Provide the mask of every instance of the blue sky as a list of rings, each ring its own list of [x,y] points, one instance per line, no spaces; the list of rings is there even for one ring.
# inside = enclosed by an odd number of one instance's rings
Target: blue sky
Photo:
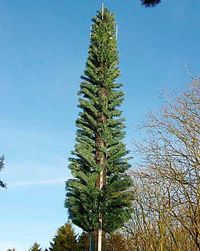
[[[0,192],[1,205],[0,210],[1,233],[0,238],[0,251],[15,247],[17,251],[28,250],[35,240],[44,247],[48,246],[58,227],[67,222],[67,212],[64,208],[65,190],[64,183],[70,176],[67,166],[67,160],[74,145],[75,131],[75,120],[78,114],[76,94],[79,90],[80,76],[83,72],[87,56],[91,18],[101,6],[101,1],[95,0],[0,0],[0,89],[1,93],[0,104],[0,153],[5,155],[5,169],[0,173],[0,177],[8,184],[8,189]],[[119,26],[118,43],[120,54],[120,67],[122,75],[119,81],[124,83],[125,101],[122,108],[126,119],[127,129],[126,143],[131,151],[132,141],[141,137],[141,133],[136,130],[136,126],[144,119],[146,114],[151,111],[158,111],[162,103],[160,99],[160,93],[166,90],[170,95],[183,89],[190,81],[190,74],[194,77],[198,76],[200,69],[200,35],[199,31],[200,23],[200,4],[198,0],[173,0],[163,0],[162,4],[152,9],[146,9],[140,5],[139,0],[104,0],[105,5],[114,12]]]

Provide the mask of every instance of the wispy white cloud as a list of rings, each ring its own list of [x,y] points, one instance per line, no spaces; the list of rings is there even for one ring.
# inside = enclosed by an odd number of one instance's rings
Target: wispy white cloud
[[[62,178],[60,179],[56,179],[40,180],[28,181],[14,182],[9,184],[9,188],[22,187],[30,186],[41,185],[54,185],[65,184],[63,183],[67,180]]]

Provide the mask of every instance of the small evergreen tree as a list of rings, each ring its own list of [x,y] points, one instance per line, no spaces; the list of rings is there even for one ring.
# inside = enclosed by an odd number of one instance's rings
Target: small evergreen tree
[[[35,242],[29,250],[30,251],[42,251],[42,249],[41,249],[39,244]]]
[[[77,242],[76,241],[76,236],[71,224],[70,223],[66,223],[65,225],[60,227],[57,232],[57,233],[53,239],[53,242],[50,242],[50,246],[49,250],[52,251],[75,251],[76,249]]]
[[[116,80],[120,73],[118,66],[118,58],[116,34],[116,25],[114,15],[107,9],[102,8],[92,20],[93,22],[91,36],[91,43],[89,49],[89,54],[84,74],[82,77],[83,81],[80,87],[80,93],[79,106],[81,110],[79,117],[76,123],[78,128],[75,149],[72,153],[73,156],[70,160],[70,168],[74,178],[69,180],[66,185],[67,192],[66,205],[69,212],[69,216],[73,222],[91,235],[95,236],[96,250],[98,245],[105,249],[105,233],[109,233],[116,229],[120,228],[129,218],[131,213],[131,208],[132,194],[129,190],[131,183],[131,179],[126,173],[129,167],[126,148],[123,142],[124,134],[124,120],[121,116],[122,112],[118,108],[121,104],[123,100],[124,94]]]

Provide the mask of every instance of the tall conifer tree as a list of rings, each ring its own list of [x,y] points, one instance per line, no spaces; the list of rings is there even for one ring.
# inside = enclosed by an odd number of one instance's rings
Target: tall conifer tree
[[[105,249],[105,233],[109,233],[123,225],[130,218],[132,196],[129,190],[131,183],[131,179],[126,173],[129,167],[127,156],[128,152],[123,142],[124,134],[124,120],[121,116],[122,112],[119,109],[124,97],[124,93],[121,89],[122,84],[116,83],[116,80],[119,76],[117,43],[116,34],[116,25],[114,15],[107,9],[102,8],[93,19],[88,58],[86,64],[86,68],[82,77],[82,81],[79,94],[79,107],[81,111],[76,122],[77,128],[77,134],[75,148],[70,159],[70,168],[74,178],[67,181],[66,186],[67,193],[66,204],[70,217],[74,223],[90,234],[95,237],[95,250],[101,251]],[[92,250],[92,244],[89,249]]]

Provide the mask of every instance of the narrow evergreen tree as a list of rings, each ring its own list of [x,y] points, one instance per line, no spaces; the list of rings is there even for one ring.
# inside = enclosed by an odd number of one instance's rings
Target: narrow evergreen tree
[[[66,223],[65,225],[60,227],[57,232],[57,233],[53,239],[53,242],[50,243],[51,247],[48,249],[51,251],[75,251],[76,249],[77,242],[76,241],[76,236],[71,224],[70,223]]]
[[[42,249],[41,249],[39,244],[35,242],[29,250],[30,251],[42,251]]]
[[[91,43],[89,49],[89,53],[85,71],[82,77],[83,81],[80,87],[80,93],[79,106],[81,110],[79,117],[76,122],[77,128],[77,134],[75,148],[70,159],[70,168],[74,178],[67,181],[66,185],[67,195],[65,206],[68,208],[69,216],[73,222],[91,235],[95,237],[95,250],[101,251],[105,249],[105,233],[109,233],[116,229],[120,228],[130,217],[132,196],[129,190],[131,183],[131,179],[126,173],[129,167],[126,148],[123,142],[124,134],[124,120],[121,116],[122,112],[119,109],[124,97],[124,93],[121,89],[121,84],[116,83],[116,80],[119,76],[117,43],[116,34],[116,25],[114,15],[107,9],[102,8],[92,20]]]

